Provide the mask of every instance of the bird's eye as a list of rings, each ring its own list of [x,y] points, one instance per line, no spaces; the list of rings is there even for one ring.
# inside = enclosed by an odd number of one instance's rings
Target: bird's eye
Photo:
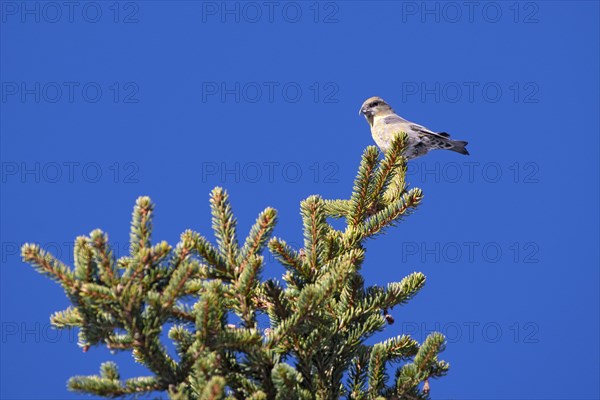
[[[370,104],[372,105],[370,106],[375,107],[379,105],[379,102],[374,102]]]

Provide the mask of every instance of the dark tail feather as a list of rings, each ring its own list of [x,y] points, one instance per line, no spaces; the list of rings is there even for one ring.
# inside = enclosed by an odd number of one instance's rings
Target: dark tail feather
[[[453,147],[449,149],[464,155],[469,155],[469,153],[466,147],[468,143],[467,141],[459,141],[455,140],[454,142],[453,140]]]

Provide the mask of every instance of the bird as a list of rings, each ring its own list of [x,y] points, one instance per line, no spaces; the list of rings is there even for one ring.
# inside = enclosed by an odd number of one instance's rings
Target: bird
[[[445,149],[457,152],[464,155],[470,155],[466,148],[468,141],[453,140],[447,132],[434,132],[423,126],[407,120],[397,115],[388,103],[379,97],[375,96],[367,99],[362,105],[358,114],[364,115],[370,126],[373,139],[382,152],[386,153],[390,146],[395,133],[403,132],[407,134],[408,138],[407,148],[405,149],[404,156],[407,160],[413,159],[427,154],[430,150],[439,149]]]

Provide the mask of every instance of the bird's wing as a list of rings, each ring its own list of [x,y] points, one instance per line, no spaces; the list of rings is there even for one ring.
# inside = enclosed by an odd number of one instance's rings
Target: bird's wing
[[[392,134],[400,132],[403,132],[410,136],[411,134],[410,122],[394,114],[386,116],[380,120],[380,126],[382,131],[384,131],[391,141]]]
[[[445,132],[441,132],[437,133],[430,130],[425,127],[408,121],[397,115],[392,115],[384,117],[383,121],[386,125],[399,124],[404,125],[412,131],[416,133],[436,137],[442,139],[449,139],[450,135]]]
[[[402,123],[407,123],[408,121],[397,115],[393,114],[394,115],[390,115],[383,118],[383,120],[386,125]]]
[[[416,124],[409,124],[410,128],[414,131],[418,133],[443,139],[450,139],[450,135],[449,134],[445,132],[441,132],[437,133],[430,130],[420,125]]]

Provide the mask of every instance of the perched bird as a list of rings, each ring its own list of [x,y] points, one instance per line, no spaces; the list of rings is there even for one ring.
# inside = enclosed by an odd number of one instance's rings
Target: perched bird
[[[422,126],[404,119],[396,114],[390,106],[380,97],[371,97],[364,102],[359,112],[365,116],[371,128],[371,133],[374,140],[380,149],[385,153],[390,145],[395,133],[404,132],[408,135],[408,144],[404,154],[407,159],[412,159],[427,154],[430,150],[439,149],[445,149],[454,151],[466,155],[470,154],[466,148],[468,142],[464,141],[452,140],[447,132],[434,132]]]

